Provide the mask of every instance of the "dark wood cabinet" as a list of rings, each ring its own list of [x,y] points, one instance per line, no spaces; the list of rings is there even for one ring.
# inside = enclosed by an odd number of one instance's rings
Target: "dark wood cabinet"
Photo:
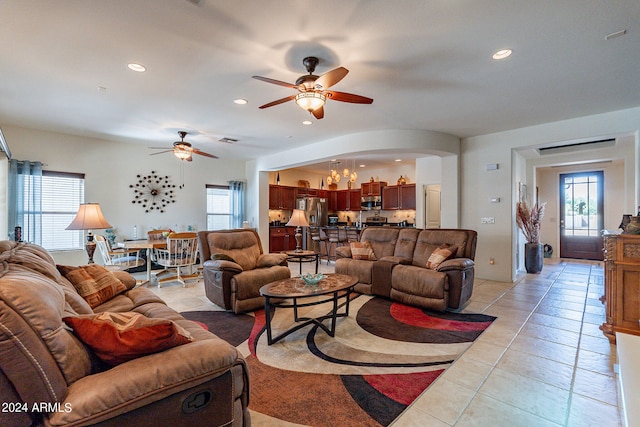
[[[399,209],[416,209],[416,184],[407,184],[399,186]]]
[[[328,201],[327,206],[328,204],[328,210],[330,211],[334,211],[338,210],[337,205],[337,191],[328,191],[327,197]]]
[[[604,334],[611,342],[615,343],[615,333],[620,332],[635,335],[640,335],[640,306],[638,302],[640,298],[640,235],[624,234],[613,234],[604,232],[604,295],[601,299],[605,305],[605,322],[600,327]]]
[[[404,185],[383,187],[382,192],[382,209],[387,210],[393,210],[416,209],[416,188],[415,184],[408,184]]]
[[[342,211],[349,210],[348,205],[349,197],[348,190],[339,190],[335,192],[336,194],[336,209],[334,210]]]
[[[395,210],[399,209],[399,186],[387,186],[382,189],[382,210]]]
[[[382,195],[382,189],[388,185],[388,183],[380,181],[378,182],[366,182],[361,184],[361,196],[378,196]]]
[[[269,252],[274,253],[278,253],[283,251],[287,251],[294,250],[296,246],[295,235],[295,227],[271,227],[269,230]]]
[[[349,199],[349,203],[348,210],[355,211],[360,211],[361,209],[361,190],[359,189],[350,189],[349,191],[348,189]]]
[[[269,185],[269,209],[277,209],[290,210],[295,209],[296,200],[297,192],[297,188],[293,187],[274,185]]]

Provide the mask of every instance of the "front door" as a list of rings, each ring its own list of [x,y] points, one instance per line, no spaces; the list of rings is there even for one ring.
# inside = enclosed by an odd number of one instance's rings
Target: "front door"
[[[603,260],[603,244],[601,232],[604,226],[603,175],[602,171],[560,174],[560,258],[599,260]]]

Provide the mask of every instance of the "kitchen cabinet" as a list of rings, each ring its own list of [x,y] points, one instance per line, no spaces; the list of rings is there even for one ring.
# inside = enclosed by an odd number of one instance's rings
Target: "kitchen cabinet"
[[[611,342],[615,343],[615,333],[620,332],[635,335],[640,335],[640,306],[638,302],[640,298],[640,235],[626,234],[614,234],[605,231],[603,235],[604,245],[604,295],[601,299],[605,306],[605,322],[600,327],[603,333]]]
[[[318,197],[320,190],[313,188],[306,188],[298,187],[297,190],[297,197]]]
[[[342,211],[348,210],[348,205],[349,197],[348,190],[339,190],[335,192],[336,194],[336,210],[341,211]]]
[[[296,246],[295,235],[295,227],[270,227],[269,232],[269,252],[274,253],[278,253],[285,251],[295,250]]]
[[[386,187],[389,183],[380,181],[378,182],[366,182],[361,184],[361,196],[378,196],[382,195],[382,188]]]
[[[334,192],[336,200],[334,210],[339,211],[361,211],[361,189],[349,189],[347,190],[339,190]],[[331,204],[329,208],[331,211]]]
[[[269,209],[277,209],[290,210],[295,209],[297,189],[296,187],[292,187],[275,185],[269,185]]]
[[[395,210],[399,209],[399,186],[387,186],[382,189],[382,210]]]
[[[328,191],[327,197],[328,201],[327,206],[328,204],[328,210],[330,211],[334,211],[338,210],[337,205],[337,191]]]
[[[393,210],[416,209],[416,196],[415,194],[416,188],[415,184],[406,184],[404,185],[383,187],[382,192],[382,209],[387,210]]]
[[[349,191],[348,189],[349,197],[349,205],[348,210],[355,211],[360,211],[361,209],[361,189],[350,189]]]
[[[399,209],[416,209],[416,184],[407,184],[399,186]]]

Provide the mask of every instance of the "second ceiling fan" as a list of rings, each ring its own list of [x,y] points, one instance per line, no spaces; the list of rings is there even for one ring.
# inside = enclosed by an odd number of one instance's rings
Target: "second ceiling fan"
[[[257,76],[253,76],[255,79],[274,84],[298,90],[298,93],[260,106],[259,108],[262,109],[281,104],[288,101],[293,100],[302,108],[310,112],[317,119],[322,119],[324,116],[324,105],[327,99],[344,102],[363,104],[369,104],[373,103],[373,99],[358,95],[330,90],[328,89],[343,79],[349,71],[343,67],[336,68],[320,76],[314,75],[315,68],[319,62],[318,58],[314,57],[307,57],[302,61],[309,74],[299,77],[294,84],[289,83],[265,77]]]

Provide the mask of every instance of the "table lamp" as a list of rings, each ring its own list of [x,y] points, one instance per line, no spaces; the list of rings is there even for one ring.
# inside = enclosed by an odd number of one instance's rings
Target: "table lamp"
[[[296,242],[296,247],[295,252],[302,252],[301,245],[301,240],[302,236],[301,231],[301,227],[308,227],[309,225],[306,219],[304,211],[300,209],[294,209],[291,217],[286,226],[295,226],[296,228],[295,238]]]
[[[112,227],[103,216],[99,203],[88,203],[84,204],[80,204],[77,214],[73,221],[65,230],[88,230],[87,241],[85,248],[89,258],[89,263],[94,263],[93,258],[96,246],[91,230],[96,229],[106,229]]]

